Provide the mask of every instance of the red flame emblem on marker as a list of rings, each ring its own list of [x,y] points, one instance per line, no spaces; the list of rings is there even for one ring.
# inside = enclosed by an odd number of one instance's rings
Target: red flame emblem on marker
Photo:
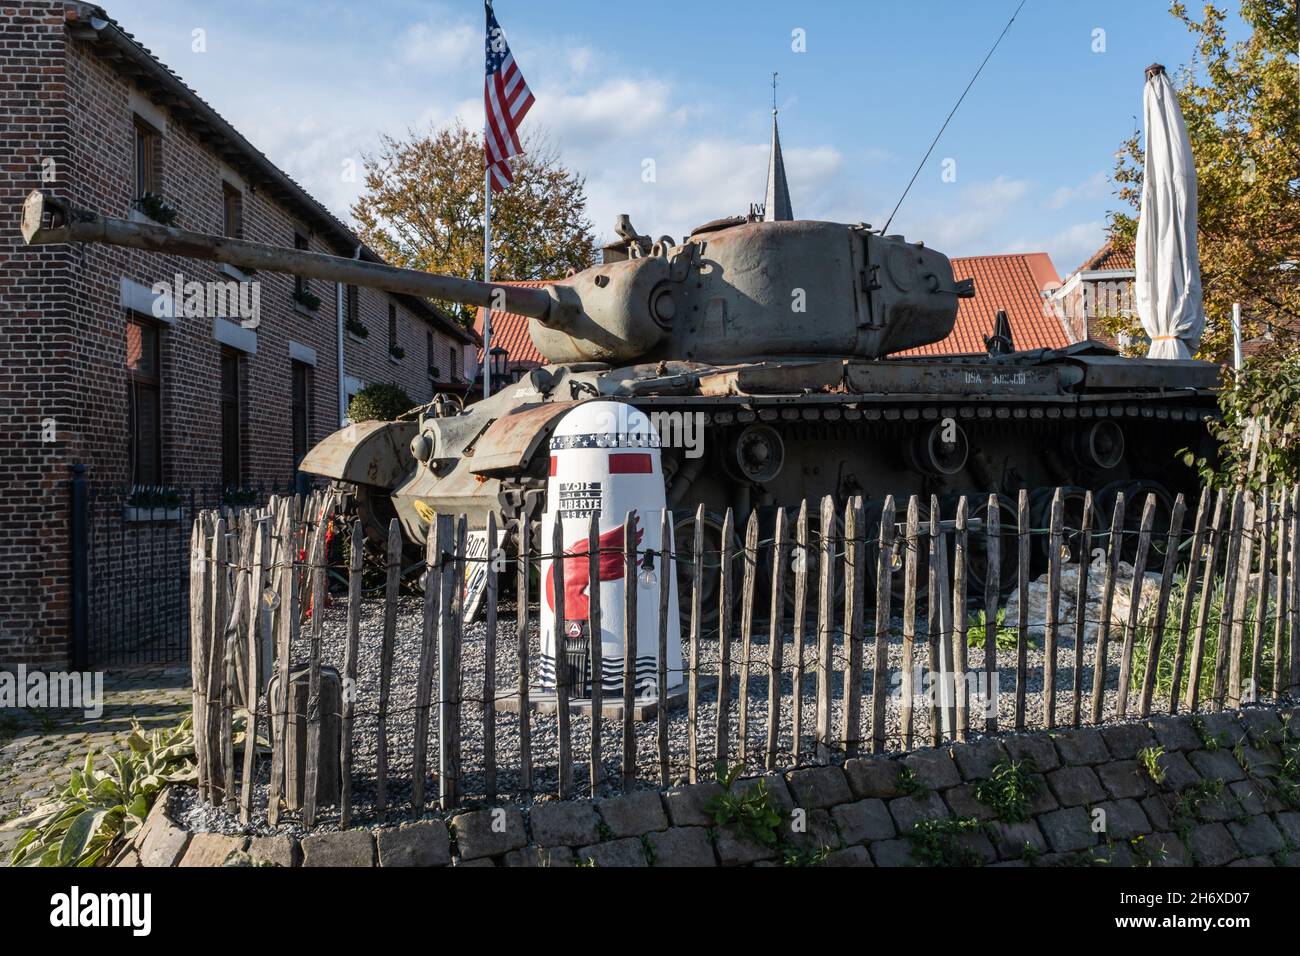
[[[564,605],[566,620],[587,619],[589,612],[589,540],[585,538],[564,551]],[[599,536],[598,582],[622,580],[624,576],[623,527],[618,526]],[[554,561],[547,570],[544,592],[548,607],[554,612]],[[639,523],[639,517],[634,510],[632,514],[635,543],[638,547],[644,535]]]

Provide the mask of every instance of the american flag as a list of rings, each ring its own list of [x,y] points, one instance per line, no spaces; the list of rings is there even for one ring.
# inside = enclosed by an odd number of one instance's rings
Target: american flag
[[[535,101],[509,48],[504,34],[494,15],[491,3],[486,2],[486,18],[485,137],[485,167],[489,170],[493,192],[505,190],[513,178],[508,159],[523,151],[516,130]]]

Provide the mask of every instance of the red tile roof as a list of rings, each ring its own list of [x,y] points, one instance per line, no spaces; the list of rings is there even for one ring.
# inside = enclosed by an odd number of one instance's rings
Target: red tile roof
[[[1077,271],[1120,270],[1135,270],[1134,250],[1132,246],[1119,246],[1108,241],[1083,263]]]
[[[900,353],[907,356],[928,355],[975,354],[986,352],[984,338],[991,333],[997,310],[1006,310],[1011,327],[1013,343],[1018,350],[1042,348],[1063,348],[1071,343],[1059,318],[1046,309],[1042,290],[1060,285],[1060,278],[1048,255],[1040,252],[955,258],[951,259],[955,276],[958,280],[971,278],[975,281],[975,298],[960,300],[957,320],[950,335],[939,342]]]
[[[1060,321],[1044,307],[1043,289],[1060,285],[1059,276],[1047,253],[1023,253],[951,259],[956,279],[974,278],[977,297],[960,300],[958,317],[952,333],[941,342],[898,354],[913,355],[974,354],[985,352],[984,337],[991,333],[995,315],[999,309],[1006,310],[1011,324],[1013,340],[1018,349],[1061,348],[1071,344]],[[527,318],[516,314],[493,312],[492,343],[508,349],[510,368],[529,367],[545,364],[545,360],[536,349],[529,335]],[[547,281],[509,283],[538,289],[547,285]],[[483,313],[480,308],[474,330],[482,336]]]

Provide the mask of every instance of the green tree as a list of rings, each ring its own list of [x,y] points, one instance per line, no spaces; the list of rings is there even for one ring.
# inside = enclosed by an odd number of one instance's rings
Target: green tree
[[[1198,357],[1225,362],[1232,355],[1231,304],[1241,302],[1247,339],[1272,331],[1278,350],[1295,351],[1300,323],[1300,139],[1300,96],[1297,89],[1297,26],[1294,0],[1240,0],[1240,16],[1251,32],[1244,40],[1228,42],[1225,10],[1208,3],[1197,20],[1177,1],[1169,9],[1195,37],[1196,59],[1173,76],[1197,165],[1200,261],[1207,323]],[[1114,177],[1119,187],[1118,196],[1134,210],[1111,213],[1112,238],[1122,243],[1134,241],[1142,178],[1143,146],[1136,134],[1122,145]],[[1141,331],[1134,318],[1112,330]]]
[[[483,278],[484,155],[481,135],[459,123],[425,133],[409,132],[405,139],[384,136],[377,154],[364,156],[364,192],[351,208],[361,238],[392,264],[468,278]],[[524,153],[512,160],[514,183],[492,197],[492,276],[502,281],[559,278],[593,264],[596,241],[586,214],[585,177],[563,166],[555,149],[541,136],[524,136]],[[438,303],[468,326],[473,324],[474,309],[454,303]]]
[[[374,383],[358,391],[349,402],[347,412],[348,418],[355,423],[370,421],[394,421],[403,413],[418,405],[399,385],[384,383]]]

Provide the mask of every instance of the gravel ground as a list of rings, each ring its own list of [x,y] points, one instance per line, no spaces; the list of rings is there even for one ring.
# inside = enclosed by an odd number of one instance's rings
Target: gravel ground
[[[388,724],[389,779],[387,823],[411,817],[411,788],[422,610],[420,597],[403,597],[399,611]],[[384,822],[375,811],[376,709],[382,629],[382,602],[365,601],[361,615],[357,718],[354,727],[354,824],[366,826]],[[483,798],[483,723],[484,625],[467,626],[462,650],[464,700],[462,711],[463,797],[468,804]],[[756,624],[750,659],[748,753],[750,770],[763,766],[768,719],[768,624]],[[193,829],[232,833],[304,832],[296,813],[282,814],[279,828],[269,828],[263,809],[246,829],[220,809],[203,806],[188,787],[181,795],[177,818]],[[536,798],[548,800],[557,788],[557,717],[534,713],[530,722]],[[518,792],[519,718],[514,714],[496,714],[498,794],[527,803],[533,796]],[[515,608],[504,603],[499,614],[495,694],[507,697],[516,690]],[[793,765],[792,714],[793,635],[784,636],[778,766]],[[801,754],[809,754],[816,725],[815,624],[810,619],[806,637]],[[717,721],[717,687],[701,690],[699,713],[699,759],[701,777],[711,776]],[[590,795],[589,761],[591,728],[589,716],[574,715],[571,720],[575,796]],[[1074,646],[1070,634],[1058,637],[1056,723],[1068,723],[1071,714]],[[685,707],[670,710],[669,731],[670,781],[684,780],[689,770],[688,725]],[[346,623],[346,601],[336,598],[325,614],[322,660],[342,670]],[[659,786],[656,721],[650,720],[636,724],[639,787]],[[1027,656],[1025,725],[1028,730],[1043,726],[1042,650],[1030,647]],[[594,792],[602,796],[618,785],[621,773],[621,721],[607,719],[603,724],[604,778]],[[1015,650],[999,652],[998,715],[1002,730],[1015,726]],[[739,639],[732,640],[731,760],[736,761],[740,705],[737,692],[741,653]],[[1114,719],[1120,636],[1112,632],[1103,720]],[[892,751],[903,749],[899,693],[895,685],[887,704],[887,747]],[[838,738],[843,687],[840,635],[836,635],[832,698],[832,729]],[[891,682],[899,682],[903,648],[901,619],[894,619],[888,653]],[[437,796],[437,724],[435,704],[429,732],[429,765],[426,800]],[[919,699],[914,712],[914,746],[929,745],[929,707]],[[863,665],[865,687],[870,690],[874,654],[873,613],[868,609]],[[1088,642],[1084,652],[1084,721],[1088,716],[1096,645]],[[717,638],[700,642],[701,674],[716,674]],[[270,758],[260,760],[255,805],[265,807]],[[320,809],[317,830],[337,827],[337,807]],[[983,671],[984,651],[972,647],[968,652],[968,670]],[[861,738],[870,740],[870,699],[864,696]],[[529,633],[530,659],[535,663],[540,655],[536,623]],[[983,714],[972,705],[971,730],[983,728]],[[928,649],[923,642],[916,647],[916,664],[928,662]],[[306,642],[294,647],[295,661],[307,660]],[[918,617],[918,629],[925,631],[924,616]],[[261,735],[268,737],[264,717]]]

